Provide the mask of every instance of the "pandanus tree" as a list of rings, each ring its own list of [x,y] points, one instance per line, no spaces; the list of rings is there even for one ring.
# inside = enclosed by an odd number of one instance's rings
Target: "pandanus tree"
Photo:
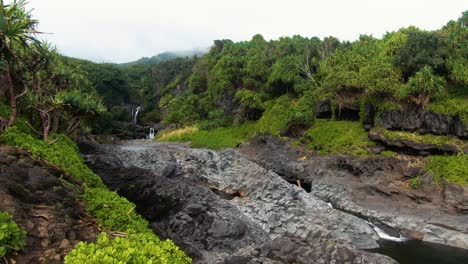
[[[52,133],[62,132],[66,134],[70,134],[78,128],[81,123],[82,119],[104,112],[105,108],[100,100],[96,95],[92,93],[91,84],[84,74],[78,68],[65,64],[54,48],[46,44],[32,50],[27,54],[28,58],[23,58],[24,66],[29,70],[25,80],[26,84],[31,88],[27,95],[27,105],[34,110],[38,114],[40,122],[40,129],[35,129],[34,124],[29,124],[31,129],[38,134],[42,136],[44,140],[48,141],[49,135]],[[63,126],[60,132],[60,123],[69,123],[65,126]]]
[[[10,4],[6,5],[3,0],[0,0],[0,75],[1,79],[0,94],[0,103],[3,103],[4,99],[3,96],[8,93],[11,110],[9,118],[0,116],[0,132],[13,124],[17,116],[17,100],[27,92],[27,87],[24,81],[24,71],[21,67],[18,55],[21,50],[28,50],[33,46],[40,46],[40,42],[36,37],[37,33],[40,33],[36,30],[37,20],[32,19],[30,13],[25,9],[26,1],[22,0],[16,1]]]

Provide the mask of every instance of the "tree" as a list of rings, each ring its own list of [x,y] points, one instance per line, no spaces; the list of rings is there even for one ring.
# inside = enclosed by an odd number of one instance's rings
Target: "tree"
[[[424,31],[414,27],[409,27],[409,28],[399,30],[406,35],[405,42],[396,49],[393,59],[394,65],[400,69],[403,75],[404,80],[406,80],[427,65],[433,68],[437,72],[443,72],[444,62],[439,50],[440,40],[438,36],[434,32]]]
[[[36,34],[40,32],[36,31],[37,21],[31,17],[30,12],[25,10],[26,0],[13,1],[11,5],[5,5],[3,0],[0,0],[0,73],[6,81],[8,91],[10,98],[11,113],[9,119],[0,116],[0,132],[4,131],[5,128],[12,125],[16,119],[18,110],[17,107],[17,100],[27,93],[27,88],[24,84],[24,73],[25,69],[22,69],[19,61],[18,54],[21,50],[29,50],[33,46],[40,46],[40,41],[36,38]],[[1,95],[6,93],[0,92]]]
[[[431,99],[445,94],[445,81],[442,77],[434,75],[432,70],[430,66],[425,66],[412,77],[408,81],[404,86],[400,89],[399,94],[402,99],[407,99],[415,103],[419,106],[423,108],[427,106]]]

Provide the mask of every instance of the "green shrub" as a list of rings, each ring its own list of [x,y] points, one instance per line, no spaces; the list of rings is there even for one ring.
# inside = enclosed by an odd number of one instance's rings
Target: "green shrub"
[[[51,140],[58,140],[53,144],[49,144],[40,139],[34,137],[29,134],[22,132],[21,133],[17,127],[9,127],[0,137],[0,141],[13,146],[24,148],[31,152],[34,156],[39,157],[60,168],[68,175],[90,187],[104,187],[102,180],[87,167],[80,156],[78,148],[67,136],[61,135],[52,135]]]
[[[274,135],[281,136],[293,131],[307,128],[313,123],[314,119],[314,101],[310,100],[310,98],[306,96],[300,99],[296,102],[294,102],[287,96],[283,96],[269,103],[263,115],[258,122],[257,131],[261,133],[270,133]]]
[[[266,133],[268,132],[274,135],[281,135],[286,132],[288,123],[291,118],[293,114],[291,110],[292,109],[292,105],[291,101],[288,96],[283,96],[271,102],[269,102],[264,113],[258,122],[257,127],[258,132],[262,133]]]
[[[143,234],[132,234],[127,237],[123,238],[118,237],[114,239],[110,239],[106,233],[101,233],[98,237],[97,243],[88,243],[80,242],[76,248],[65,257],[65,264],[79,264],[83,263],[94,264],[135,263],[165,263],[169,264],[184,263],[191,263],[191,259],[181,252],[173,242],[169,240],[161,241],[155,236],[149,233]]]
[[[138,233],[149,232],[148,226],[148,222],[139,215],[135,210],[135,205],[131,203],[126,199],[120,196],[116,193],[112,192],[105,188],[91,188],[86,190],[82,197],[86,203],[86,210],[93,214],[100,225],[111,230],[117,230],[129,233]]]
[[[392,151],[388,150],[386,150],[381,152],[380,151],[380,155],[387,157],[395,157],[396,155],[396,153]]]
[[[417,132],[399,131],[395,131],[387,130],[383,128],[375,128],[370,132],[378,133],[383,137],[388,140],[406,140],[411,141],[416,143],[427,144],[432,144],[436,145],[440,147],[446,144],[448,145],[452,145],[457,147],[461,150],[467,143],[455,137],[451,137],[440,135],[425,134],[421,134]]]
[[[246,123],[239,126],[222,127],[209,130],[199,130],[193,127],[185,128],[171,132],[158,136],[157,140],[175,142],[191,142],[191,146],[196,147],[206,147],[212,149],[218,149],[228,147],[233,148],[240,144],[248,141],[255,135],[256,127],[256,123]]]
[[[232,124],[232,118],[224,113],[222,110],[216,109],[211,111],[208,114],[208,119],[203,121],[199,122],[199,125],[200,129],[204,130],[208,130],[213,129],[219,127],[224,127],[228,126]]]
[[[402,99],[409,99],[420,106],[424,107],[428,105],[433,98],[439,97],[444,95],[446,91],[445,88],[446,81],[442,77],[434,75],[432,68],[429,66],[425,66],[413,76],[409,78],[408,82],[400,88],[398,92],[398,96]]]
[[[156,109],[150,112],[144,113],[141,119],[146,123],[155,123],[160,122],[162,117],[161,114],[160,110]]]
[[[312,128],[307,131],[303,139],[310,149],[314,149],[320,154],[340,154],[363,155],[369,154],[368,148],[374,145],[374,143],[368,139],[368,135],[364,128],[362,128],[360,122],[340,121],[334,121],[320,120],[318,119]]]
[[[112,120],[124,121],[127,122],[131,121],[132,117],[130,112],[125,108],[121,106],[113,106],[110,110]]]
[[[100,259],[101,254],[108,254],[108,263],[128,263],[127,260],[134,261],[129,263],[187,263],[191,260],[170,241],[161,242],[148,227],[148,223],[135,210],[135,205],[124,198],[106,188],[101,179],[86,166],[80,156],[78,148],[71,139],[63,135],[54,135],[50,138],[58,140],[53,144],[49,144],[28,134],[21,132],[15,127],[10,127],[0,137],[0,141],[29,150],[33,155],[39,157],[60,168],[68,175],[80,182],[84,183],[85,191],[82,197],[86,205],[86,210],[94,215],[98,224],[108,230],[124,232],[129,233],[129,238],[110,243],[100,251],[96,251],[96,255],[89,255],[82,253],[91,248],[101,247],[93,244],[83,244],[72,251],[67,259],[68,263],[97,263]],[[136,253],[129,257],[130,252],[151,248],[155,250],[142,255]],[[120,253],[125,246],[129,246],[125,254]],[[146,261],[139,261],[145,259],[140,256],[147,257]]]
[[[417,189],[421,187],[422,183],[422,178],[419,176],[417,176],[409,180],[409,186],[413,189]]]
[[[22,228],[17,225],[12,219],[12,215],[7,212],[0,212],[0,258],[11,252],[20,250],[22,248],[27,244],[25,240],[26,236],[26,231]]]
[[[460,154],[456,156],[434,156],[429,158],[425,168],[426,170],[435,174],[435,183],[440,184],[444,182],[450,183],[454,183],[462,185],[468,185],[468,154]]]
[[[468,122],[468,99],[464,98],[450,98],[446,99],[434,102],[429,105],[428,109],[434,112],[453,116],[460,116],[463,121]]]

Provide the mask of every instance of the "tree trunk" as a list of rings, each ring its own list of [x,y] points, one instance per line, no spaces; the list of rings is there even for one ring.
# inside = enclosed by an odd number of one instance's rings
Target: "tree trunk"
[[[59,113],[56,109],[56,111],[54,111],[53,116],[53,120],[52,133],[57,133],[59,126]]]
[[[6,74],[7,82],[9,87],[10,99],[11,112],[10,117],[8,123],[8,127],[13,125],[15,120],[16,120],[17,114],[17,108],[16,99],[13,82],[11,77],[10,66],[11,65],[7,65],[7,69]]]
[[[47,143],[50,130],[50,114],[44,112],[40,112],[41,121],[42,123],[42,128],[43,138]]]

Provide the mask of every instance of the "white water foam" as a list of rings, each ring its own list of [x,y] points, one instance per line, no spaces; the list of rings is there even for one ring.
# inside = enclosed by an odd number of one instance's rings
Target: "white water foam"
[[[399,234],[399,237],[394,237],[390,235],[380,228],[371,222],[369,221],[366,222],[374,229],[374,230],[381,239],[388,240],[396,242],[404,242],[408,240],[408,239]]]

